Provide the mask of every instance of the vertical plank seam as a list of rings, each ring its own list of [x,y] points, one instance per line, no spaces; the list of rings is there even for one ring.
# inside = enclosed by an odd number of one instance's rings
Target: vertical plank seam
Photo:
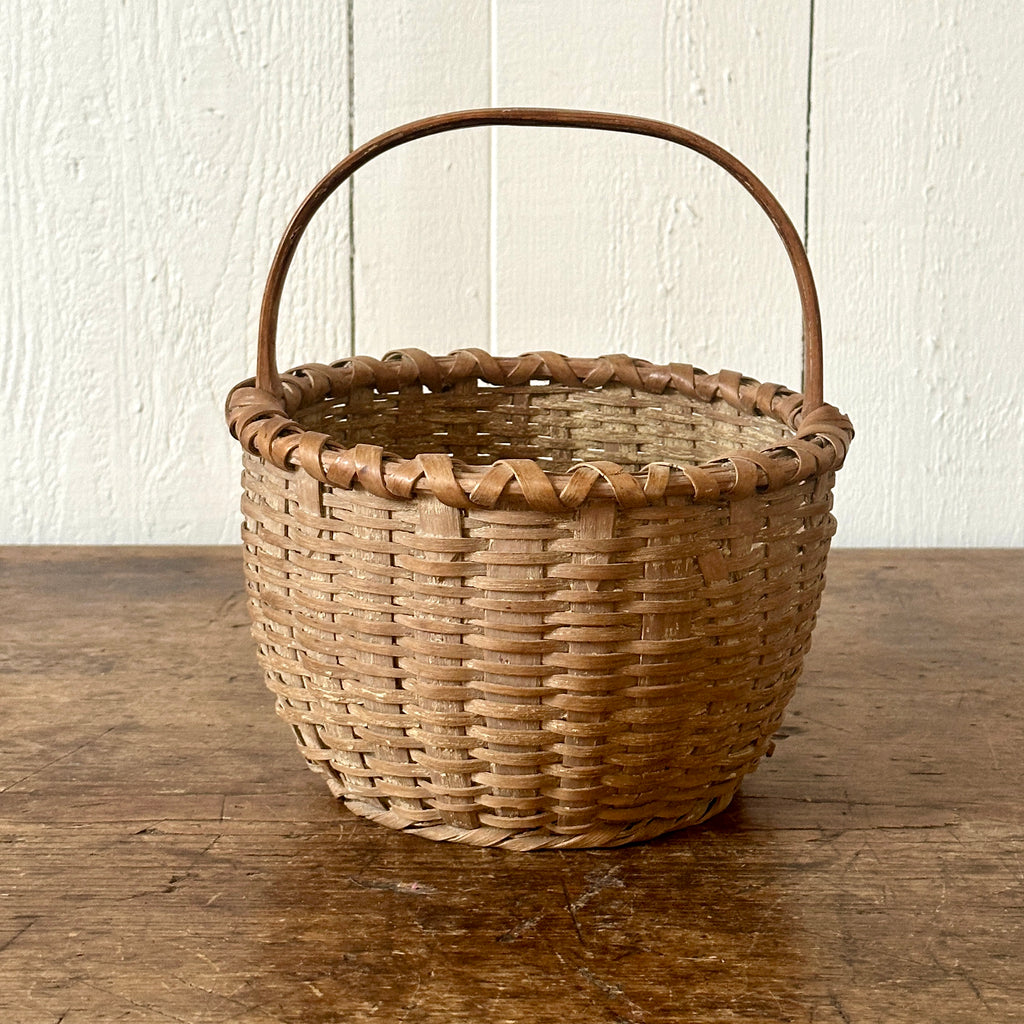
[[[814,51],[814,30],[815,0],[809,0],[808,22],[807,73],[805,126],[805,148],[803,226],[803,243],[805,252],[809,247],[810,175],[812,112],[813,65]],[[806,382],[803,368],[801,374],[801,390],[805,390]]]
[[[356,260],[354,227],[355,223],[354,204],[354,177],[349,177],[348,182],[348,257],[350,314],[349,319],[349,355],[356,355],[356,297],[355,266]],[[351,153],[354,148],[355,90],[354,0],[346,0],[346,11],[347,79],[347,151]]]
[[[806,250],[809,243],[809,193],[811,146],[812,113],[813,59],[814,37],[815,0],[809,0],[809,17],[807,63],[806,105],[805,118],[805,148],[803,230],[803,243]]]
[[[489,128],[489,198],[488,309],[488,351],[495,354],[498,350],[497,331],[498,214],[497,126]],[[498,61],[497,57],[498,43],[498,0],[490,0],[489,99],[490,107],[498,106]]]
[[[117,206],[117,220],[120,231],[119,245],[123,258],[131,251],[129,244],[129,201],[126,177],[128,168],[134,161],[129,161],[126,134],[117,133],[114,151],[105,166],[109,174],[118,160],[116,182],[112,182],[111,202]],[[125,392],[125,382],[131,380],[131,348],[128,323],[124,317],[119,317],[117,331],[120,343],[115,346],[116,356],[115,401],[120,409],[130,408]],[[114,71],[114,83],[107,100],[111,116],[127,117],[125,70],[124,65],[117,65]],[[145,499],[140,499],[138,482],[129,489],[130,514],[132,518],[130,543],[145,543],[138,530],[137,520],[146,518],[142,513]],[[99,460],[97,479],[105,480],[99,501],[109,500],[112,506],[120,501],[113,482],[119,474],[110,473],[107,458]],[[108,23],[111,42],[118,52],[123,52],[126,33],[125,19],[129,17],[122,5],[121,11],[114,14]],[[131,309],[132,298],[129,292],[128,271],[126,266],[119,276],[121,309]],[[122,444],[123,416],[112,417],[115,426],[110,439],[112,448],[116,450]],[[180,366],[179,372],[187,373],[187,366]],[[132,443],[125,437],[125,448]],[[159,14],[154,19],[159,26]],[[114,198],[115,187],[119,194]]]

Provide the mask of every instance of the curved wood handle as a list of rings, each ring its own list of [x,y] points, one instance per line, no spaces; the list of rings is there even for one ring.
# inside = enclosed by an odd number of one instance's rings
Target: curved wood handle
[[[357,148],[325,175],[302,202],[288,226],[276,252],[265,287],[261,309],[257,358],[256,387],[278,396],[282,394],[280,377],[276,362],[276,338],[279,310],[285,279],[298,243],[311,219],[327,198],[360,167],[388,150],[419,138],[468,127],[522,125],[595,129],[648,136],[667,140],[699,153],[718,164],[745,187],[772,222],[786,249],[797,283],[802,309],[803,327],[805,414],[823,405],[821,321],[816,289],[806,253],[796,229],[774,195],[744,164],[727,151],[699,135],[669,123],[633,116],[601,112],[532,108],[498,108],[453,112],[418,120],[386,132]]]

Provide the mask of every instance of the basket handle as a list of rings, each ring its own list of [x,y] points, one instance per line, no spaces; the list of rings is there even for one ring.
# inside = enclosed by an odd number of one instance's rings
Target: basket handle
[[[742,162],[725,150],[699,135],[669,123],[633,116],[602,112],[531,108],[498,108],[461,111],[432,116],[389,130],[354,150],[323,177],[298,207],[278,247],[266,282],[260,316],[255,386],[278,397],[282,395],[281,381],[276,362],[276,338],[278,317],[285,279],[298,243],[314,214],[331,194],[359,168],[382,153],[413,140],[461,128],[503,125],[550,126],[595,129],[648,136],[669,141],[701,154],[718,164],[747,189],[773,224],[787,252],[799,290],[803,320],[804,414],[823,405],[821,322],[816,290],[806,253],[796,229],[774,195]]]

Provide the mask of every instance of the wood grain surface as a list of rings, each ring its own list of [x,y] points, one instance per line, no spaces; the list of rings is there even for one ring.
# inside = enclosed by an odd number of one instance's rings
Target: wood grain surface
[[[975,302],[1006,282],[1024,279],[1024,249],[1019,244],[1019,225],[1024,222],[1024,195],[1019,168],[1024,158],[1024,133],[1005,133],[1009,118],[1020,122],[1024,108],[1024,63],[1016,59],[1024,34],[1024,4],[955,0],[935,7],[888,2],[873,9],[869,18],[857,3],[815,3],[809,162],[809,248],[822,297],[823,324],[831,355],[827,365],[829,400],[849,413],[871,458],[852,461],[835,505],[839,522],[858,521],[845,543],[872,545],[1021,546],[1024,542],[1024,516],[1006,515],[1000,501],[967,504],[950,484],[962,452],[1001,436],[1001,456],[1013,469],[999,488],[1008,509],[1024,508],[1024,433],[1014,427],[1024,414],[1022,393],[1011,386],[985,400],[982,393],[1001,377],[1001,367],[1021,368],[1022,314],[1008,296],[979,308]],[[882,497],[878,481],[889,481]]]
[[[1016,0],[946,0],[942,3],[704,0],[304,0],[142,4],[108,0],[24,0],[0,5],[6,71],[0,94],[0,351],[0,402],[19,427],[8,457],[15,480],[0,516],[0,541],[8,543],[225,543],[236,537],[238,453],[223,430],[221,407],[229,387],[252,374],[260,295],[274,249],[302,195],[353,146],[410,118],[491,104],[597,108],[675,121],[726,146],[763,178],[807,237],[825,317],[826,398],[852,417],[859,446],[836,493],[840,545],[1024,546],[1024,518],[1003,511],[1024,506],[1024,438],[1020,390],[1006,384],[1021,364],[1024,119],[1024,6]],[[299,250],[282,311],[281,363],[335,360],[359,352],[414,346],[439,354],[472,344],[506,356],[540,348],[589,355],[616,352],[736,371],[799,387],[799,307],[772,229],[741,190],[699,159],[653,143],[577,133],[483,129],[407,147],[363,173],[318,216]],[[961,501],[983,445],[999,453],[999,484],[992,501]]]
[[[1017,552],[835,551],[813,651],[774,757],[747,781],[735,806],[710,824],[643,845],[610,851],[518,854],[432,843],[382,829],[340,811],[318,780],[303,767],[258,675],[248,635],[238,552],[231,549],[33,549],[0,551],[0,695],[0,1018],[7,1024],[142,1022],[336,1024],[352,1022],[828,1022],[826,1023],[1024,1021],[1024,890],[1019,752],[1024,739],[1020,702],[1024,601],[1024,554]]]
[[[502,129],[496,145],[496,352],[511,354],[537,347],[541,338],[557,339],[559,351],[578,356],[617,351],[642,352],[655,361],[685,361],[713,369],[724,366],[792,385],[800,380],[799,304],[783,252],[768,221],[738,186],[705,159],[658,142],[590,133]],[[808,14],[806,2],[727,9],[677,0],[634,0],[625,18],[622,3],[584,0],[495,4],[495,90],[500,105],[555,106],[625,112],[670,121],[706,136],[731,151],[762,177],[800,228],[803,216]]]
[[[379,356],[392,349],[411,345],[435,351],[467,347],[490,347],[490,185],[491,139],[487,128],[430,139],[390,154],[352,179],[355,247],[354,281],[355,331],[352,353]],[[441,112],[490,105],[491,74],[490,5],[453,0],[403,0],[382,5],[378,0],[352,0],[353,89],[352,130],[356,146],[398,125]],[[339,146],[326,156],[324,172],[349,152]],[[314,348],[321,360],[336,358],[330,345],[318,340]],[[330,254],[322,250],[308,258],[330,261]],[[348,354],[347,337],[334,350]],[[335,276],[344,277],[335,263]]]

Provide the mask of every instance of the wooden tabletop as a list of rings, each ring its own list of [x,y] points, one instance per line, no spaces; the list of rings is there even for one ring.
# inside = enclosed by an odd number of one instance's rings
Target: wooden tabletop
[[[6,1024],[103,1024],[107,1021],[280,1024],[575,1022],[803,1022],[846,1024],[1024,1021],[1024,714],[1024,551],[835,551],[811,655],[774,757],[747,780],[733,807],[706,825],[639,846],[603,851],[521,854],[435,843],[389,831],[346,813],[304,766],[257,672],[242,595],[240,551],[190,548],[8,549],[0,551],[0,1020]]]

